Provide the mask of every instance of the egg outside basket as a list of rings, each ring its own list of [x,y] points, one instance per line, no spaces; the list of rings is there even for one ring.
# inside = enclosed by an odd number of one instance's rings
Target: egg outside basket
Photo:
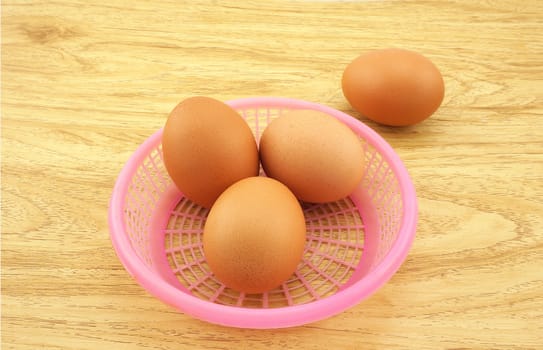
[[[287,110],[296,109],[312,109],[324,112],[336,118],[351,128],[360,138],[364,146],[367,167],[362,181],[349,198],[325,204],[303,204],[307,227],[307,240],[303,259],[294,275],[278,288],[262,294],[249,295],[227,288],[215,279],[206,263],[202,247],[202,233],[208,211],[187,199],[175,188],[164,167],[161,149],[162,130],[157,131],[140,146],[124,166],[115,184],[109,207],[109,224],[112,243],[121,262],[142,287],[160,300],[193,317],[213,323],[240,328],[278,328],[296,326],[330,317],[364,300],[388,281],[404,261],[415,235],[417,216],[417,201],[414,187],[404,166],[389,144],[370,128],[349,115],[319,104],[287,98],[265,97],[240,99],[226,102],[243,116],[253,131],[257,140],[267,124]]]

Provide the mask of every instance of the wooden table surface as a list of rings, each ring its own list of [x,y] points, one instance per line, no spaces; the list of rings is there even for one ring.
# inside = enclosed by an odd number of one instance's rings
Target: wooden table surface
[[[508,349],[543,349],[543,1],[157,1],[98,1],[62,0],[51,2],[10,0],[2,3],[2,349]],[[370,298],[335,317],[296,328],[277,330],[248,330],[227,328],[199,321],[178,312],[151,296],[126,273],[110,243],[107,221],[108,202],[116,176],[137,145],[164,124],[166,116],[177,102],[192,95],[206,95],[221,99],[269,95],[306,99],[346,111],[374,128],[395,148],[410,172],[418,193],[420,217],[416,240],[405,263],[389,283]],[[420,52],[433,60],[444,76],[447,94],[440,109],[423,124],[401,129],[376,125],[351,109],[341,93],[340,80],[345,65],[365,50],[398,46]]]

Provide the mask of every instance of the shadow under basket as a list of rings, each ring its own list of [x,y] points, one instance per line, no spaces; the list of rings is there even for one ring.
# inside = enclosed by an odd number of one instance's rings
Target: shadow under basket
[[[114,188],[109,207],[109,223],[112,242],[118,256],[127,270],[148,292],[183,312],[205,321],[228,326],[247,328],[278,328],[302,325],[332,316],[362,301],[388,281],[405,259],[415,235],[417,216],[417,201],[413,185],[403,164],[391,147],[373,130],[351,116],[326,106],[299,100],[271,97],[241,99],[227,102],[244,117],[258,141],[261,133],[271,120],[292,109],[312,109],[324,112],[336,118],[348,126],[358,135],[365,149],[366,171],[357,189],[347,198],[334,202],[319,204],[302,203],[307,229],[307,239],[303,258],[295,273],[279,287],[262,294],[244,294],[226,287],[215,278],[206,262],[202,246],[202,233],[208,211],[183,196],[173,184],[164,167],[161,146],[162,130],[157,131],[138,148],[121,171]]]

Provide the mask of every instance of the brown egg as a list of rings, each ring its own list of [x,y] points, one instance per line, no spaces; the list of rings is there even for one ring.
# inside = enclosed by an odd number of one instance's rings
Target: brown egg
[[[241,179],[257,175],[259,171],[259,163],[257,146],[253,135],[248,125],[237,112],[223,102],[207,97],[191,97],[178,104],[170,114],[163,130],[162,142],[164,161],[165,166],[174,183],[184,195],[198,204],[209,208],[223,191],[232,184]]]
[[[282,182],[301,200],[320,203],[338,200],[349,195],[360,182],[364,171],[364,151],[358,136],[348,127],[337,119],[322,112],[311,110],[293,110],[272,121],[264,131],[260,141],[260,154],[262,165],[267,175]]]
[[[240,181],[229,187],[217,200],[210,211],[205,224],[203,236],[203,247],[206,260],[217,279],[229,287],[247,293],[260,293],[279,286],[292,275],[301,260],[304,250],[306,229],[304,215],[300,204],[287,187],[275,180],[264,177],[252,177]]]
[[[439,108],[444,96],[444,83],[441,74],[437,68],[429,59],[418,53],[401,49],[384,49],[372,51],[358,57],[347,66],[342,76],[342,87],[344,95],[353,108],[368,118],[385,125],[398,126],[404,126],[418,123],[432,115]]]

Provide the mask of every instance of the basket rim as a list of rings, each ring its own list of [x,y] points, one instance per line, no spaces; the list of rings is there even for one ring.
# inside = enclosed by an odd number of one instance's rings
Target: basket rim
[[[218,304],[193,296],[179,290],[158,276],[131,250],[123,248],[132,246],[127,235],[123,214],[125,207],[125,199],[132,176],[149,152],[160,144],[163,129],[159,129],[139,146],[123,167],[116,180],[110,200],[108,211],[108,220],[112,244],[120,261],[131,276],[152,295],[181,311],[194,317],[212,323],[241,328],[280,328],[297,326],[327,318],[350,308],[377,291],[389,280],[404,262],[414,239],[418,217],[418,205],[414,186],[402,161],[389,144],[379,134],[359,120],[343,112],[321,104],[286,97],[246,97],[225,102],[235,109],[265,107],[316,109],[334,116],[352,128],[365,134],[368,142],[386,159],[399,182],[403,206],[400,230],[395,241],[387,254],[382,260],[368,275],[344,289],[322,299],[303,304],[276,308],[257,309]]]

